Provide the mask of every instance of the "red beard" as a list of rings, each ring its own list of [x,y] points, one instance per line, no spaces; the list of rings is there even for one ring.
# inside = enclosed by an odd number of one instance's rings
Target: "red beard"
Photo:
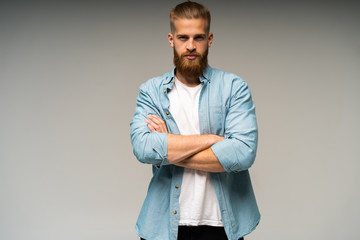
[[[199,78],[202,74],[205,69],[206,69],[208,62],[207,55],[208,57],[208,49],[205,51],[203,55],[197,52],[186,52],[180,55],[176,52],[175,47],[174,49],[174,57],[173,61],[177,71],[182,75],[185,77],[192,78]],[[189,54],[198,56],[196,59],[192,60],[185,59],[187,58],[184,56]]]

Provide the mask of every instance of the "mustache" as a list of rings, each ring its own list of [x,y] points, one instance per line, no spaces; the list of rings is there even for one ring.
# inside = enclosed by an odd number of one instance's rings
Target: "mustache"
[[[186,53],[182,53],[181,56],[181,57],[188,56],[202,56],[200,53],[196,52],[184,52]]]

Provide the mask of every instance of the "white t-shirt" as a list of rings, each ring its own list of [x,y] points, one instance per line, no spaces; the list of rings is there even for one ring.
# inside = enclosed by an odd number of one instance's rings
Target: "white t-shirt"
[[[214,188],[211,182],[210,174],[207,172],[185,168],[181,188],[179,203],[179,225],[196,226],[200,225],[223,226],[221,218],[220,210]],[[181,135],[195,135],[200,134],[198,110],[200,93],[203,85],[202,83],[194,87],[189,87],[182,83],[175,77],[174,86],[168,95],[170,102],[169,110],[176,122]]]

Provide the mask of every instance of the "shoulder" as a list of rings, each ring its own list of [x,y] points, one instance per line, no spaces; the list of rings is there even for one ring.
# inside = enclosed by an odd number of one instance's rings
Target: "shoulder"
[[[161,90],[162,86],[163,85],[170,81],[172,77],[172,72],[168,72],[160,76],[154,77],[149,79],[145,82],[140,85],[140,91],[152,93],[150,92],[156,92],[160,90]]]
[[[246,85],[247,87],[247,85],[246,81],[237,75],[233,73],[228,72],[214,68],[212,68],[211,71],[211,77],[210,75],[211,82],[212,82],[216,85],[220,85],[226,87],[235,88],[239,88]]]

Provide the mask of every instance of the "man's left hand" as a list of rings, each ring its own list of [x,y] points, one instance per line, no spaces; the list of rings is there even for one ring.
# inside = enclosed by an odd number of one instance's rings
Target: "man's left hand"
[[[156,115],[148,115],[145,117],[149,118],[144,121],[148,123],[148,128],[152,131],[150,132],[154,132],[156,131],[160,133],[168,133],[167,126],[166,128],[166,123],[159,117]]]

